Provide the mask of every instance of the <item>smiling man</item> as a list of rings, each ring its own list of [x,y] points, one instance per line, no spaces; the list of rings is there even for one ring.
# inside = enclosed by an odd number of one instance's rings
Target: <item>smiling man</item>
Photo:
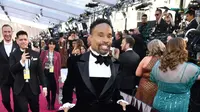
[[[111,24],[108,20],[104,19],[98,19],[92,23],[90,27],[90,34],[89,39],[91,43],[90,51],[82,55],[78,61],[70,62],[70,66],[68,66],[68,75],[63,88],[63,100],[62,98],[63,106],[59,109],[63,109],[67,112],[120,112],[126,109],[127,102],[123,100],[120,95],[119,90],[116,88],[117,84],[116,76],[117,77],[119,65],[112,62],[109,56],[109,53],[112,42],[112,33]],[[76,89],[77,101],[75,107],[72,103],[72,96],[74,87]]]
[[[30,49],[28,49],[28,45],[29,41],[28,38],[28,34],[24,31],[18,31],[16,35],[17,42],[19,46],[20,47],[10,54],[10,69],[15,79],[14,82],[14,91],[13,91],[18,105],[20,110],[19,112],[28,112],[28,103],[32,112],[39,112],[39,101],[40,87],[40,83],[42,84],[43,88],[43,92],[45,96],[47,95],[47,91],[44,74],[42,69],[42,65],[40,60],[39,53],[34,51]]]
[[[4,106],[8,112],[13,112],[12,107],[11,109],[10,98],[10,88],[14,89],[13,88],[13,85],[14,79],[9,69],[9,61],[10,53],[14,51],[18,47],[16,43],[12,40],[12,37],[13,31],[11,26],[7,24],[6,24],[2,26],[2,30],[3,40],[4,41],[0,42],[0,74],[0,83],[2,99],[2,102]],[[15,101],[15,97],[14,99],[14,112],[18,112],[17,107]]]

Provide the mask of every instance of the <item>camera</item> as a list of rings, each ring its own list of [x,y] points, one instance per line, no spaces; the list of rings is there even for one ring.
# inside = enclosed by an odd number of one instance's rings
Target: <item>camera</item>
[[[197,57],[197,53],[200,52],[200,31],[199,31],[195,29],[190,29],[192,30],[187,31],[185,35],[185,38],[189,39],[188,40],[187,44],[187,48],[189,55],[189,61],[193,62],[193,63],[197,64],[200,60],[198,60],[199,58]]]

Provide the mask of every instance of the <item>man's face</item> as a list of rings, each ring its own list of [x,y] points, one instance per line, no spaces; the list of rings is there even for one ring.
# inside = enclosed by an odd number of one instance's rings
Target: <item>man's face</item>
[[[107,24],[106,23],[103,23],[96,25],[92,31],[91,36],[90,34],[91,48],[97,52],[101,55],[105,55],[105,54],[109,53],[112,42],[112,31],[111,27]]]
[[[155,12],[156,21],[158,21],[160,19],[161,15],[162,14],[158,11]]]
[[[147,23],[147,17],[143,16],[142,19],[142,23]]]
[[[17,38],[17,43],[21,49],[25,49],[28,48],[28,43],[29,43],[27,35],[19,35],[18,40]]]
[[[9,42],[10,40],[11,42],[12,36],[12,32],[13,34],[12,28],[8,26],[6,26],[2,28],[2,33],[5,41]]]
[[[186,19],[189,23],[193,18],[193,16],[189,14],[186,14]]]
[[[123,39],[121,45],[121,49],[122,51],[126,51],[127,47],[126,41],[127,40]]]

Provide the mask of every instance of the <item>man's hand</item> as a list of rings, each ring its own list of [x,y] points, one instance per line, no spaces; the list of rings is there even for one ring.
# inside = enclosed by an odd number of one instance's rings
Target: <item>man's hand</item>
[[[23,53],[21,57],[22,64],[23,63],[25,63],[25,60],[29,58],[30,57],[29,53]]]
[[[64,110],[64,112],[68,112],[69,110],[70,109],[74,107],[75,105],[76,104],[66,103],[62,105],[59,109],[60,110]]]
[[[69,108],[65,107],[64,110],[64,112],[68,112]]]
[[[114,53],[113,57],[116,59],[118,59],[120,54],[120,50],[116,48],[114,49]]]
[[[47,95],[47,88],[45,86],[43,89],[43,93],[46,98]]]
[[[127,103],[126,103],[122,101],[121,100],[119,104],[122,106],[122,107],[125,112],[126,110]]]

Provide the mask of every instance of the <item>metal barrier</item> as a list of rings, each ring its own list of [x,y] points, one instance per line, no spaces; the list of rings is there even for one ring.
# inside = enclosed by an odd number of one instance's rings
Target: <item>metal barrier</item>
[[[123,96],[124,100],[126,100],[128,103],[136,108],[141,112],[159,112],[159,111],[148,105],[139,100],[134,97],[123,92],[120,92],[120,95]]]

